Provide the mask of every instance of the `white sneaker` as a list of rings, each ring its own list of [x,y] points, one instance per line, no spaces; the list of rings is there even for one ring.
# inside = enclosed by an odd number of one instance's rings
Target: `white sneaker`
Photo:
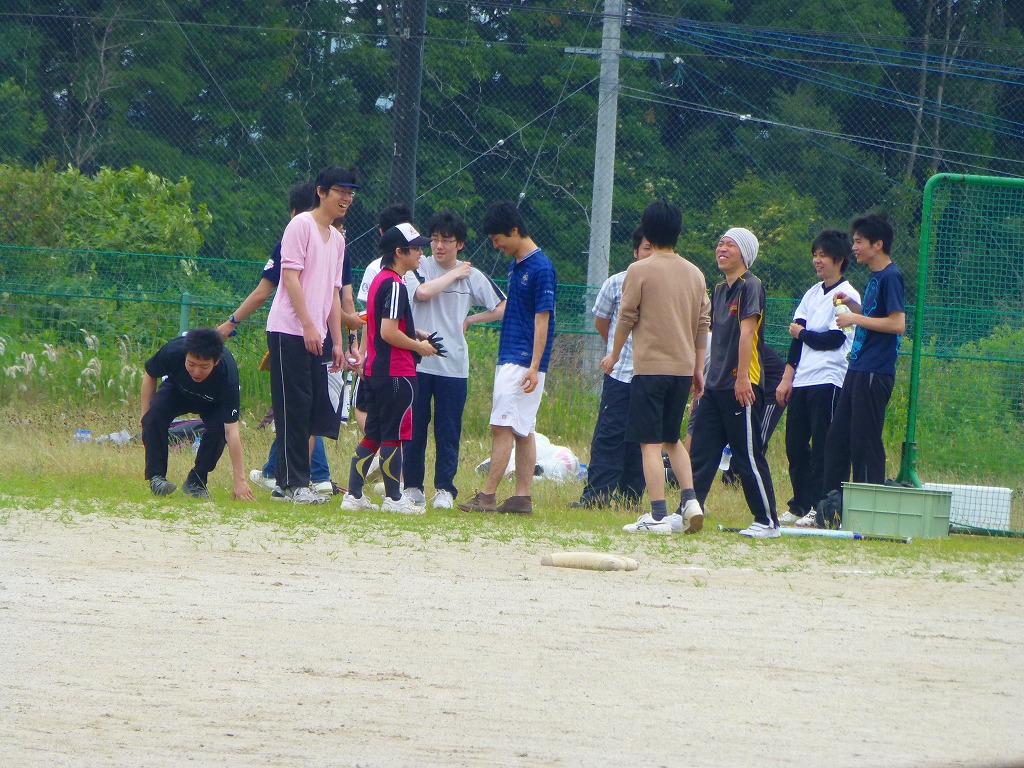
[[[801,517],[795,514],[792,511],[788,510],[779,516],[779,520],[780,524],[795,524]]]
[[[773,526],[757,522],[753,522],[748,528],[739,531],[740,535],[752,538],[779,538],[781,534],[780,530]]]
[[[812,509],[808,514],[796,520],[794,524],[796,527],[807,528],[817,528],[816,519],[816,512]]]
[[[438,490],[434,495],[431,501],[431,506],[436,509],[454,509],[454,498],[450,492],[446,490]]]
[[[408,488],[403,491],[403,496],[409,499],[418,506],[426,507],[426,499],[423,490],[418,488]]]
[[[636,523],[627,524],[623,526],[623,531],[628,532],[645,532],[669,534],[673,532],[672,525],[671,516],[667,516],[661,520],[655,520],[651,513],[645,513],[638,518]],[[680,531],[682,526],[682,516],[680,515],[679,523]]]
[[[312,505],[317,505],[325,503],[328,499],[327,497],[314,492],[308,487],[289,488],[284,491],[284,495],[287,500],[297,504]]]
[[[313,482],[312,487],[315,492],[324,495],[331,496],[334,492],[334,485],[332,481],[328,480],[320,482],[314,483]]]
[[[354,496],[346,492],[343,497],[342,503],[340,508],[345,511],[375,511],[380,508],[364,496]]]
[[[272,477],[268,478],[264,476],[262,469],[255,469],[250,471],[249,476],[250,482],[266,490],[271,491],[276,487],[276,479]]]
[[[409,515],[417,515],[424,514],[426,510],[424,506],[418,506],[408,497],[404,495],[397,501],[385,496],[381,505],[381,511]]]
[[[682,510],[680,531],[687,534],[694,534],[701,531],[704,523],[704,513],[699,502],[695,499],[690,499],[684,506]]]

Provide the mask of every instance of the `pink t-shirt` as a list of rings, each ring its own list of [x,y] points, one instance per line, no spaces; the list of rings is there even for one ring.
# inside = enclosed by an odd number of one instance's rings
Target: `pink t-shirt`
[[[302,326],[285,286],[284,270],[299,271],[299,279],[308,312],[322,339],[326,337],[328,326],[327,321],[334,297],[342,287],[342,270],[345,252],[344,236],[334,227],[329,228],[330,235],[327,243],[323,242],[319,227],[311,212],[296,215],[287,226],[281,241],[281,261],[282,277],[269,312],[267,331],[303,336]]]

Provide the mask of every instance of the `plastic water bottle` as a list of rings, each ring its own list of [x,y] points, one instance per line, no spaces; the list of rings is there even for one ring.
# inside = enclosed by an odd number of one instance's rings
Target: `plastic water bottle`
[[[726,445],[723,450],[719,465],[719,470],[724,471],[728,470],[731,464],[732,452],[730,445]]]
[[[834,313],[837,317],[842,314],[846,314],[851,312],[850,308],[838,300],[834,304]],[[848,339],[853,339],[855,332],[855,327],[852,325],[842,329]]]
[[[74,444],[86,444],[92,442],[92,434],[90,429],[76,429],[74,433]]]
[[[201,443],[201,437],[197,435],[194,439],[192,446],[192,453],[198,453]]]

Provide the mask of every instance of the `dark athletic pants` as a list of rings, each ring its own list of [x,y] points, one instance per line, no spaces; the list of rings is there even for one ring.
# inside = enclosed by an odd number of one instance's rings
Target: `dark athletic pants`
[[[763,390],[754,386],[755,402],[752,406],[741,407],[738,403],[733,389],[704,391],[695,420],[691,448],[691,462],[697,499],[703,507],[717,472],[723,449],[728,444],[732,449],[732,470],[739,476],[747,503],[757,523],[777,525],[774,489],[761,438],[762,412],[764,400]]]
[[[794,494],[790,504],[791,511],[798,515],[805,515],[825,497],[824,478],[825,450],[826,441],[841,390],[830,383],[794,388],[789,402],[786,426],[786,447],[790,476]]]
[[[894,376],[849,370],[846,375],[825,446],[825,468],[824,489],[826,494],[832,490],[841,490],[841,484],[852,476],[853,482],[884,484],[886,471],[886,456],[882,437],[886,408],[894,387]]]
[[[630,398],[630,385],[605,374],[598,416],[593,435],[587,472],[587,482],[581,497],[581,502],[607,504],[615,494],[620,494],[626,501],[635,502],[641,498],[646,486],[639,443],[626,442],[625,436]]]
[[[204,486],[208,484],[208,475],[216,466],[226,446],[224,423],[219,413],[221,405],[185,397],[170,380],[165,380],[154,394],[148,411],[142,420],[142,433],[145,450],[145,476],[147,480],[155,476],[166,477],[168,464],[168,433],[172,420],[185,413],[197,413],[203,421],[205,428],[192,472]]]
[[[309,438],[311,434],[329,435],[329,425],[319,420],[328,420],[331,414],[320,414],[315,406],[321,388],[327,388],[326,369],[319,358],[306,350],[303,337],[277,332],[267,332],[270,357],[271,392],[278,446],[276,480],[281,489],[305,487],[310,484],[310,467]]]
[[[448,491],[456,498],[459,492],[454,483],[458,468],[462,428],[463,414],[468,392],[468,378],[450,377],[418,372],[416,378],[416,392],[412,407],[412,439],[404,449],[403,473],[406,487],[424,489],[425,475],[425,456],[431,419],[433,414],[435,450],[434,489]]]

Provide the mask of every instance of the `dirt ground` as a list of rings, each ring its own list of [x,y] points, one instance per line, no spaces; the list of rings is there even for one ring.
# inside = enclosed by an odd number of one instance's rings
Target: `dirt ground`
[[[15,509],[0,527],[0,766],[38,766],[919,766],[1024,765],[1024,583],[990,573],[898,576],[824,563],[788,572],[645,560],[637,573],[601,573],[539,566],[541,550],[500,544],[379,546],[326,535],[299,542],[268,526],[189,528],[183,525],[82,515],[69,519]]]

